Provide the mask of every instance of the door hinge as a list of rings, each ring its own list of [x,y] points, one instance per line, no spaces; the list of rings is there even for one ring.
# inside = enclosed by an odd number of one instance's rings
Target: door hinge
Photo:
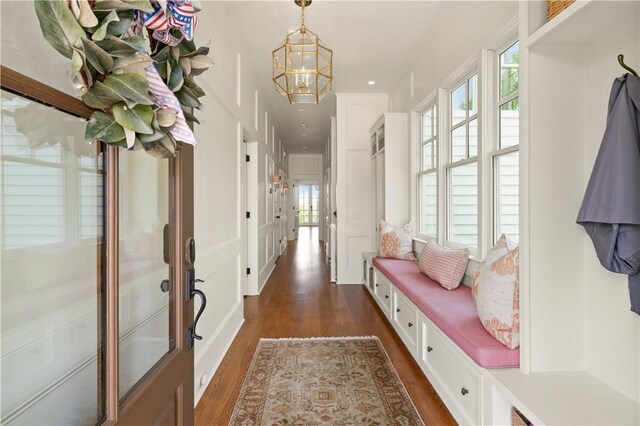
[[[250,155],[246,155],[245,157],[245,161],[248,162],[250,162]]]
[[[251,274],[251,270],[250,268],[246,268],[246,275],[250,275]]]
[[[250,218],[251,215],[249,211],[246,212],[246,217],[247,219]]]

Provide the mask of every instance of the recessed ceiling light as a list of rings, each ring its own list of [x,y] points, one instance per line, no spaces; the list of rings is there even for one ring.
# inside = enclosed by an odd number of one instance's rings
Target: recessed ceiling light
[[[306,122],[302,122],[301,125],[301,127],[305,128],[307,127],[307,123]]]
[[[306,134],[302,134],[303,138],[304,137],[308,136]]]
[[[376,84],[377,83],[373,80],[369,80],[371,81],[368,81],[368,85],[372,86]]]
[[[302,111],[301,112],[305,110],[304,108],[300,107],[296,109],[298,109],[298,111]]]
[[[304,145],[303,149],[307,149],[309,147],[305,146]]]

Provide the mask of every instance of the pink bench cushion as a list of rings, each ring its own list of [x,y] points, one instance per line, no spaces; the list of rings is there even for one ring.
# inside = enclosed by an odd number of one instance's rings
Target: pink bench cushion
[[[479,320],[474,302],[469,288],[463,285],[453,290],[447,290],[420,272],[417,263],[412,261],[379,258],[375,257],[373,261],[374,266],[381,272],[429,318],[442,331],[482,368],[494,368],[519,367],[519,348],[510,349],[497,341],[486,331]]]

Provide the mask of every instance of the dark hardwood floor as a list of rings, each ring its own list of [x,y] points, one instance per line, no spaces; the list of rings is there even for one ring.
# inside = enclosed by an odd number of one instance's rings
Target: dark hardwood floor
[[[227,425],[258,341],[262,337],[311,337],[375,335],[380,339],[425,424],[430,425],[455,425],[454,420],[403,344],[365,288],[360,285],[349,285],[339,286],[329,282],[329,272],[322,244],[317,241],[317,228],[301,228],[298,242],[289,242],[287,250],[280,258],[274,271],[259,297],[245,297],[245,322],[196,408],[195,419],[197,425]]]

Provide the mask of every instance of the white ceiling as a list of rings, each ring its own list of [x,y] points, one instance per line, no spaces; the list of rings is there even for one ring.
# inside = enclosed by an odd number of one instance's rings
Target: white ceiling
[[[391,90],[435,21],[446,6],[446,2],[428,1],[347,1],[314,0],[306,11],[306,26],[320,37],[334,51],[334,93],[386,93]],[[284,97],[277,93],[271,79],[271,51],[282,43],[288,32],[297,29],[300,23],[300,8],[291,0],[281,1],[228,1],[226,6],[233,25],[241,29],[250,58],[259,75],[261,89],[267,93],[267,101],[271,107],[284,144],[288,153],[322,153],[328,136],[329,120],[335,109],[335,95],[329,95],[318,105],[290,105]],[[368,86],[368,80],[376,80],[375,86]],[[307,124],[306,128],[301,127],[302,121]]]

